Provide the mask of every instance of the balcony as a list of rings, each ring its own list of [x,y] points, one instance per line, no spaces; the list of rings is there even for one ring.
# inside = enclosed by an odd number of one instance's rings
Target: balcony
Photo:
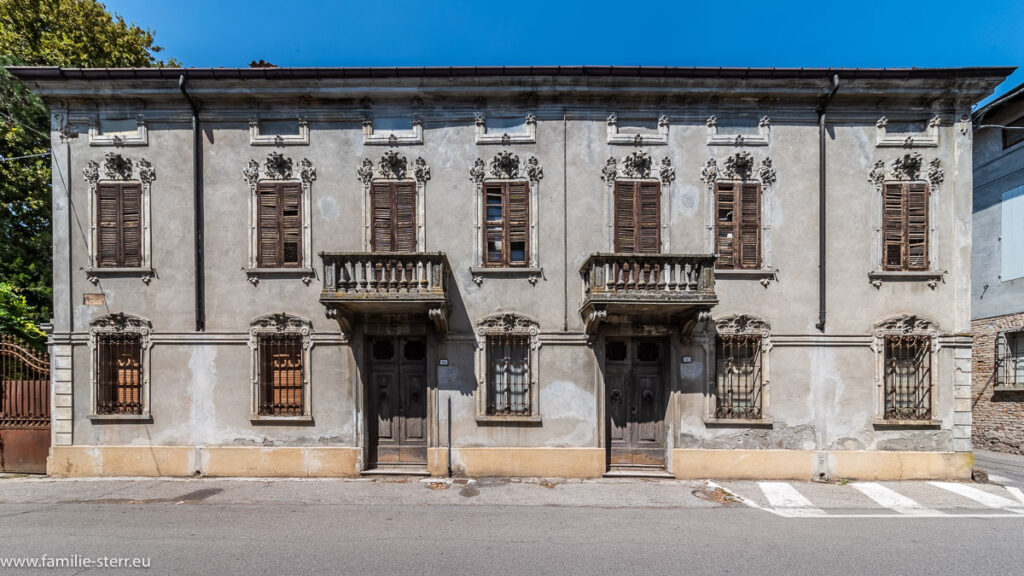
[[[319,253],[324,266],[323,285],[320,300],[327,308],[329,316],[336,318],[344,331],[349,332],[354,321],[381,314],[425,314],[433,323],[438,333],[443,336],[447,331],[447,320],[450,309],[448,289],[449,265],[445,253],[377,253],[357,252],[345,253]]]
[[[615,317],[622,317],[629,320],[673,322],[700,310],[705,310],[718,303],[714,288],[714,255],[648,254],[620,253],[596,253],[589,256],[580,269],[583,282],[583,302],[581,310],[588,334],[595,334],[599,324]]]

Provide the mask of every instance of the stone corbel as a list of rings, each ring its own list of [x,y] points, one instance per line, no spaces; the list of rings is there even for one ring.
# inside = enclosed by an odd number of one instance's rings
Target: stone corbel
[[[607,310],[603,307],[593,307],[584,315],[585,331],[589,338],[595,336],[601,323],[608,321],[608,315]]]
[[[337,321],[344,338],[347,340],[352,332],[353,319],[349,312],[338,307],[330,306],[326,308],[325,314],[328,319],[333,319]]]
[[[707,132],[707,145],[712,146],[768,146],[770,138],[771,121],[768,116],[761,117],[758,122],[758,130],[757,135],[729,134],[719,134],[718,117],[713,115],[706,120]]]
[[[449,307],[445,305],[432,308],[428,311],[428,317],[433,322],[435,330],[438,336],[442,338],[447,334],[448,328],[448,319]]]

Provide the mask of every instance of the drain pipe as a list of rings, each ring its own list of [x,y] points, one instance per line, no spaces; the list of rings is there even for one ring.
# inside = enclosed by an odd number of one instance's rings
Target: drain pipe
[[[819,316],[816,327],[820,332],[825,332],[826,314],[826,179],[826,108],[836,93],[839,87],[839,74],[834,74],[832,81],[832,86],[830,90],[823,98],[816,109],[818,115],[819,133],[819,267]]]
[[[195,261],[195,328],[197,332],[205,332],[205,270],[204,241],[204,210],[203,193],[202,138],[199,119],[200,103],[187,92],[186,85],[186,75],[182,74],[179,78],[178,86],[180,91],[187,101],[192,112],[193,152],[194,213]]]
[[[453,475],[452,464],[452,439],[451,435],[452,429],[452,421],[451,417],[452,407],[452,400],[450,395],[447,399],[448,416],[447,414],[447,440],[448,444],[447,457],[447,474],[450,479]]]

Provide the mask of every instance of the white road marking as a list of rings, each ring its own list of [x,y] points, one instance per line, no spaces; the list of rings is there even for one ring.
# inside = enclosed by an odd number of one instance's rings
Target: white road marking
[[[948,482],[928,482],[932,485],[960,495],[982,504],[990,508],[999,509],[1008,509],[1011,511],[1024,513],[1024,509],[1021,508],[1021,504],[1010,499],[995,495],[990,493],[968,485]]]
[[[1009,492],[1021,502],[1021,504],[1024,504],[1024,493],[1020,488],[1013,486],[1005,486],[1006,490]]]
[[[1010,484],[1014,482],[1011,479],[998,475],[993,474],[989,474],[988,477],[989,481],[998,484]]]
[[[913,514],[944,515],[940,512],[926,508],[915,501],[889,488],[874,482],[859,482],[851,485],[856,489],[880,505],[902,514]]]
[[[779,515],[792,516],[822,516],[827,515],[824,511],[816,507],[794,487],[788,483],[782,482],[759,482],[758,484],[771,506]]]

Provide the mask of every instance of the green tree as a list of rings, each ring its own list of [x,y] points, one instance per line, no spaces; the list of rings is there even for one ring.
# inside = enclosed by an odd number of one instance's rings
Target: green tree
[[[154,33],[108,12],[103,4],[94,0],[0,0],[0,161],[0,282],[4,283],[0,296],[0,316],[3,330],[23,325],[29,327],[17,330],[28,336],[37,324],[50,318],[52,307],[51,183],[50,159],[46,156],[50,142],[49,112],[44,103],[7,72],[2,66],[25,65],[76,67],[142,67],[178,65],[173,59],[165,62],[155,57],[162,49],[154,44]]]

